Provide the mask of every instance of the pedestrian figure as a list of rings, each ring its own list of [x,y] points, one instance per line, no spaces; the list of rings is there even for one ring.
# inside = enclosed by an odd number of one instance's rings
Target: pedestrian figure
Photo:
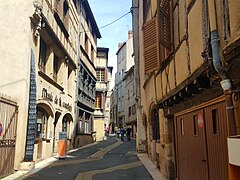
[[[126,131],[127,139],[129,142],[131,139],[131,132],[132,130],[129,126]]]
[[[123,127],[121,128],[120,129],[121,137],[121,141],[124,141],[124,137],[125,131]]]
[[[118,138],[119,138],[120,132],[120,128],[118,128],[116,132]]]

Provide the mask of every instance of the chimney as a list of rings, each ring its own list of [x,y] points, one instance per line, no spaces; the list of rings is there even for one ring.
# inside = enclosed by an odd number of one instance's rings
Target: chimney
[[[120,49],[122,47],[123,43],[118,43],[118,49]]]
[[[133,34],[131,30],[129,30],[128,33],[128,39],[132,38],[133,36]]]

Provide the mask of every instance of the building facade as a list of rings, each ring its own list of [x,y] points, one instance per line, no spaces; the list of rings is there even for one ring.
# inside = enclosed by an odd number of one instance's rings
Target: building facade
[[[58,151],[58,142],[60,133],[65,135],[67,143],[67,150],[73,148],[78,131],[76,119],[83,116],[80,111],[81,103],[87,107],[85,119],[90,119],[87,113],[94,111],[96,74],[93,61],[96,54],[96,50],[97,38],[101,37],[99,31],[90,32],[91,28],[96,30],[97,25],[91,12],[88,2],[84,1],[81,7],[81,1],[73,0],[63,0],[59,1],[49,0],[30,0],[22,1],[18,0],[13,2],[3,0],[1,3],[0,10],[0,14],[2,18],[0,22],[1,42],[0,51],[3,56],[1,57],[2,67],[1,65],[2,73],[0,87],[0,92],[8,95],[15,99],[18,108],[17,112],[18,116],[16,125],[16,132],[14,146],[15,147],[13,156],[14,166],[12,170],[26,169],[34,167],[34,161],[50,157],[53,153]],[[89,89],[81,91],[75,89],[81,86],[75,82],[81,82],[78,80],[83,78]],[[4,131],[0,134],[4,136],[9,131],[5,128],[11,126],[0,121]],[[80,100],[79,92],[92,99],[83,98],[87,101]],[[80,31],[84,27],[85,33]],[[77,41],[79,36],[81,36],[81,40]],[[80,106],[77,110],[76,112],[76,105]],[[7,151],[5,156],[9,156]],[[88,132],[91,132],[90,126]]]
[[[239,170],[239,165],[232,163],[228,156],[228,150],[227,141],[231,136],[239,134],[239,108],[238,104],[239,78],[236,74],[239,64],[237,51],[239,38],[239,17],[236,12],[239,8],[238,2],[223,0],[219,1],[163,0],[155,1],[133,0],[134,38],[134,50],[136,79],[137,120],[138,124],[137,141],[137,151],[147,152],[150,158],[160,170],[167,179],[228,179],[234,177]]]
[[[114,94],[116,95],[115,99],[116,107],[116,122],[115,126],[120,127],[125,125],[126,124],[125,121],[126,116],[125,115],[125,103],[124,98],[125,92],[124,87],[125,87],[123,79],[125,75],[125,74],[134,64],[134,60],[132,56],[133,54],[133,42],[132,31],[129,31],[128,34],[128,39],[126,42],[118,44],[118,50],[116,54],[117,56],[117,70],[115,78],[115,84],[114,91],[116,91]]]
[[[80,5],[77,6],[79,10],[80,14],[80,20],[81,25],[79,30],[80,34],[79,41],[80,41],[78,62],[80,65],[78,71],[79,71],[78,75],[77,84],[78,84],[77,89],[78,89],[77,94],[77,105],[76,109],[77,115],[77,119],[75,133],[76,133],[75,144],[76,147],[83,146],[92,142],[95,141],[94,126],[93,128],[94,118],[95,105],[96,91],[96,86],[97,78],[95,64],[97,60],[96,58],[97,54],[97,39],[101,37],[98,27],[91,9],[89,5],[88,1],[85,0],[81,1],[75,1]]]
[[[109,89],[109,81],[112,68],[108,66],[108,55],[109,49],[107,48],[102,48],[98,47],[97,50],[97,56],[95,64],[96,68],[97,79],[96,84],[96,99],[94,115],[94,130],[96,133],[96,140],[99,141],[104,139],[105,135],[105,130],[107,130],[109,123],[109,113],[107,115],[107,110],[109,111],[110,106],[109,103],[109,97],[108,99],[109,93],[108,95]],[[110,75],[109,73],[110,70]],[[108,107],[107,105],[108,102]]]
[[[124,111],[125,117],[125,124],[126,126],[131,128],[132,130],[131,135],[132,137],[136,137],[137,123],[136,106],[136,102],[135,81],[134,66],[132,66],[125,74],[124,79],[123,77],[124,87],[124,92],[125,90],[124,97],[124,101],[125,107]]]

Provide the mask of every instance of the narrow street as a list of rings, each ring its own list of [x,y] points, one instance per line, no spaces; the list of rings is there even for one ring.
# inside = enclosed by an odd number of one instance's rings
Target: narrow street
[[[149,180],[153,179],[142,163],[139,159],[136,153],[135,148],[135,140],[127,141],[122,142],[118,139],[114,137],[109,137],[108,140],[100,142],[91,146],[80,149],[74,152],[68,154],[68,156],[65,160],[59,159],[42,169],[36,169],[32,171],[17,179],[21,180],[26,179],[24,180],[51,179],[66,180],[66,179],[89,180],[91,179],[96,180],[104,179],[106,180],[111,179],[118,180],[116,179],[141,180]]]

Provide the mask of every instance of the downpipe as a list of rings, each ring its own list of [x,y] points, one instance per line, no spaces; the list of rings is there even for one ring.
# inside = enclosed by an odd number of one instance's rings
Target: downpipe
[[[215,29],[211,31],[211,40],[213,56],[213,64],[215,69],[220,75],[222,79],[222,80],[220,83],[223,89],[226,100],[226,107],[228,123],[228,135],[231,136],[236,135],[237,133],[236,123],[235,119],[233,102],[232,97],[232,87],[231,80],[228,78],[226,70],[223,68],[220,60],[219,49],[219,44],[218,31]],[[212,20],[210,15],[210,21]],[[214,7],[214,11],[215,13],[215,9]]]

